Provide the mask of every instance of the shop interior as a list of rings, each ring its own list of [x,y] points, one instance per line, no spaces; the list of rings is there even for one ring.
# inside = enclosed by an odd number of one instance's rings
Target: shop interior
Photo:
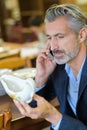
[[[16,76],[20,76],[23,78],[27,78],[31,77],[35,78],[36,70],[36,60],[38,55],[44,47],[45,44],[43,38],[38,36],[34,33],[29,25],[29,22],[31,18],[37,16],[41,16],[44,20],[45,12],[52,4],[63,4],[68,3],[78,5],[81,9],[87,18],[87,0],[0,0],[0,76],[5,73],[10,72],[16,75]],[[4,128],[4,130],[49,130],[49,122],[45,121],[42,119],[35,120],[31,120],[30,118],[22,116],[14,105],[11,99],[6,96],[5,97],[1,96],[0,99],[0,111],[1,113],[4,109],[5,112],[4,113],[0,115],[0,128],[2,130],[2,125],[3,123]],[[57,109],[59,109],[59,105],[56,101],[52,101],[52,105],[53,103]],[[0,90],[1,95],[5,95],[3,94],[3,90]],[[12,111],[5,111],[10,109]]]

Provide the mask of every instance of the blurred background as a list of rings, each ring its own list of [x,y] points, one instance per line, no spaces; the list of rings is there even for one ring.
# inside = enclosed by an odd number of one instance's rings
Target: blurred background
[[[69,3],[78,5],[82,10],[85,14],[87,17],[87,0],[31,0],[33,1],[27,0],[0,0],[0,44],[3,41],[10,42],[21,43],[30,42],[38,39],[36,35],[29,26],[29,19],[31,19],[31,17],[40,16],[44,18],[44,15],[46,10],[50,5],[58,3],[57,4]]]
[[[66,3],[78,5],[86,16],[87,16],[87,0],[0,0],[0,77],[4,74],[10,73],[14,75],[14,74],[21,77],[26,79],[30,77],[34,79],[35,78],[36,70],[36,60],[38,55],[43,48],[46,42],[45,30],[44,25],[44,19],[45,11],[53,4],[64,4]],[[21,115],[19,113],[12,102],[6,97],[1,97],[1,96],[6,94],[4,89],[2,85],[0,83],[0,112],[1,112],[7,109],[11,109],[12,115],[15,115],[12,117],[11,128],[13,130],[41,130],[46,127],[48,127],[48,128],[44,129],[45,130],[49,130],[49,127],[49,123],[44,120],[32,120],[29,118],[24,117]],[[59,109],[59,105],[55,100],[51,102],[54,106],[58,106],[58,110]],[[57,105],[54,104],[57,103]]]

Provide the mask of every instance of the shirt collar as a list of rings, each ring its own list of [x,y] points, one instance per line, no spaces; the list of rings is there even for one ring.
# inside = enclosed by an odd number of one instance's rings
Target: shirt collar
[[[67,71],[68,76],[72,75],[70,73],[72,72],[72,68],[66,63],[65,68],[66,73]],[[86,57],[85,55],[85,57],[81,67],[79,72],[77,76],[77,80],[81,74],[82,70]]]

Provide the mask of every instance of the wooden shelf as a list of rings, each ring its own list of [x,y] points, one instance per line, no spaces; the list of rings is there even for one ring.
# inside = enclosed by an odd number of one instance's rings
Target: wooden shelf
[[[33,11],[22,11],[21,14],[22,16],[26,16],[37,15],[43,15],[43,11],[39,11],[35,10]]]
[[[28,21],[30,17],[31,16],[40,15],[44,16],[46,9],[49,8],[50,5],[54,4],[58,4],[60,2],[57,0],[32,0],[32,2],[28,0],[23,1],[25,0],[18,0],[20,9],[20,11],[22,22],[24,26],[24,27],[28,27]]]

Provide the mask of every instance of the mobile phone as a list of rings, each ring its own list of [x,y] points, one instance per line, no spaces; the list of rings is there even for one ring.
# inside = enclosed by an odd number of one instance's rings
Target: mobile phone
[[[33,100],[28,104],[33,108],[37,107],[37,102],[34,100]]]
[[[51,49],[50,52],[46,52],[46,55],[52,59],[54,59],[54,57]]]

